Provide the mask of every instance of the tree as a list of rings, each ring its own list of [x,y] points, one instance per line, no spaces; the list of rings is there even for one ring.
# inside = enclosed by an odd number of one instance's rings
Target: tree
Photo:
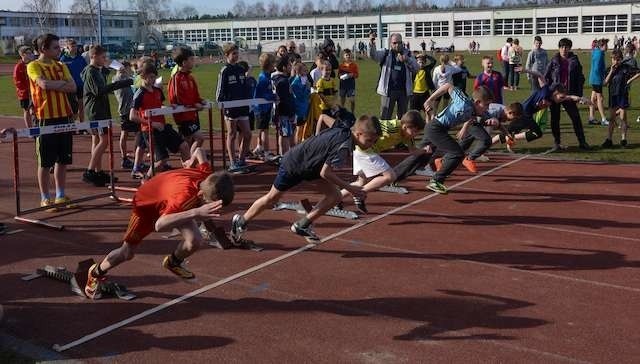
[[[300,7],[300,13],[303,15],[309,15],[313,14],[314,10],[314,3],[310,0],[305,0]]]
[[[267,17],[278,17],[280,14],[280,7],[278,3],[274,0],[271,0],[267,6],[266,11],[265,13]]]
[[[50,18],[51,14],[57,12],[59,8],[60,4],[60,0],[23,0],[23,9],[27,11],[35,13],[36,18],[41,34],[51,30],[53,28],[50,23]]]
[[[72,18],[79,26],[83,35],[91,34],[91,37],[97,41],[98,37],[97,20],[98,4],[98,0],[74,0],[70,8]]]
[[[232,9],[233,14],[238,17],[243,17],[248,15],[247,13],[249,8],[244,1],[245,0],[236,0]]]
[[[169,0],[130,0],[130,8],[135,11],[139,12],[139,18],[142,25],[139,29],[140,32],[139,37],[142,41],[154,34],[154,26],[159,23],[160,20],[168,18],[169,8]]]
[[[189,5],[186,5],[181,8],[174,11],[174,17],[178,19],[183,19],[187,20],[192,19],[198,19],[199,14],[198,10],[194,7]]]

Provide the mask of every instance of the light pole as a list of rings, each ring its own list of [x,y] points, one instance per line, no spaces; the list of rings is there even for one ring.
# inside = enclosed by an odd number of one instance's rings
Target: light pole
[[[102,23],[101,4],[101,0],[98,0],[97,10],[98,32],[98,38],[97,40],[98,44],[102,45]]]

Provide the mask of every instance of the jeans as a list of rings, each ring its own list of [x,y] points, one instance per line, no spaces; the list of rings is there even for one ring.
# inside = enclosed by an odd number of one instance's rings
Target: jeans
[[[504,78],[503,78],[505,85],[508,85],[509,83],[510,69],[509,62],[507,61],[502,61],[503,67]]]
[[[459,143],[459,144],[464,151],[472,147],[468,154],[468,159],[474,160],[483,154],[491,147],[492,143],[492,139],[483,126],[479,125],[471,125],[468,129],[467,133]]]
[[[561,137],[560,132],[560,116],[561,106],[565,106],[564,107],[572,123],[575,134],[579,143],[582,144],[586,143],[583,127],[577,105],[575,102],[566,100],[561,104],[554,103],[550,107],[550,122],[555,144],[560,144]]]
[[[400,119],[407,111],[408,101],[408,97],[405,90],[388,90],[388,96],[381,96],[381,105],[380,118],[383,120],[388,120],[393,118],[392,115],[395,106],[397,106],[397,118]]]
[[[508,82],[510,87],[518,87],[519,85],[520,79],[520,75],[517,71],[516,73],[514,69],[520,65],[514,64],[510,64],[509,67],[509,80]]]
[[[434,174],[432,179],[441,183],[457,168],[464,157],[464,151],[460,145],[449,134],[449,129],[438,122],[436,118],[426,125],[423,138],[419,146],[422,147],[430,143],[435,152],[444,153],[442,161],[442,168]]]

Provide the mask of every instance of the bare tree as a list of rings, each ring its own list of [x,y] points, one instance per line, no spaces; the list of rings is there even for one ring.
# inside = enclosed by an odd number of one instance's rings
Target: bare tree
[[[130,7],[131,9],[139,12],[140,21],[142,25],[139,30],[140,34],[139,38],[143,40],[153,35],[155,41],[159,38],[154,33],[154,25],[158,24],[160,20],[168,18],[169,8],[169,0],[130,0]]]
[[[236,16],[238,17],[242,17],[247,16],[248,9],[250,9],[243,0],[236,0],[232,9],[232,13]]]
[[[267,6],[265,14],[268,17],[276,17],[280,15],[280,6],[275,0],[271,0]]]
[[[87,35],[90,34],[92,39],[98,40],[97,14],[98,2],[97,0],[74,0],[70,8],[70,11],[72,15],[72,21],[76,23],[75,26],[79,27],[83,35]]]
[[[35,13],[36,18],[41,34],[51,30],[52,27],[50,25],[51,14],[57,12],[59,8],[60,4],[60,0],[23,0],[23,9],[27,11]]]
[[[313,13],[315,9],[314,8],[314,3],[310,0],[305,0],[300,7],[300,13],[303,15],[309,15]]]
[[[291,13],[293,15],[298,15],[300,14],[300,10],[297,0],[296,2],[292,2],[289,4]]]
[[[175,10],[175,14],[178,14],[177,18],[184,19],[197,19],[199,15],[199,14],[198,10],[194,7],[189,5],[187,5]]]

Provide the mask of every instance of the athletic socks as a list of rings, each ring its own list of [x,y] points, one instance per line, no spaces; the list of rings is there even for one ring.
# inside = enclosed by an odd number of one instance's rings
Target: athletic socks
[[[99,278],[105,275],[105,274],[108,273],[100,268],[100,264],[97,264],[95,268],[91,273],[93,277],[98,278]]]
[[[41,200],[44,200],[42,201],[47,200],[47,202],[50,198],[50,197],[49,193],[41,193]]]
[[[59,186],[56,190],[56,198],[61,198],[65,197],[65,193],[63,192],[65,192],[63,188],[59,188]]]

